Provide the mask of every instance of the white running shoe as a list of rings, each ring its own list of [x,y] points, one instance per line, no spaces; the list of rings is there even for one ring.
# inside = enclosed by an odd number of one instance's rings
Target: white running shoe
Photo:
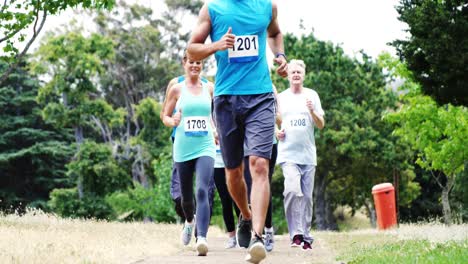
[[[181,240],[183,245],[187,245],[190,243],[194,226],[194,221],[191,222],[193,223],[187,223],[189,222],[185,221],[183,229],[181,235]]]
[[[201,237],[197,237],[196,249],[198,254],[198,256],[206,256],[208,251],[208,244],[206,239],[207,238],[199,236]]]
[[[234,237],[229,237],[227,241],[226,240],[225,248],[227,249],[234,248],[238,245],[237,244],[236,236],[232,236]]]
[[[267,252],[271,252],[273,250],[274,246],[274,232],[273,228],[265,228],[265,235],[264,242],[265,248]]]

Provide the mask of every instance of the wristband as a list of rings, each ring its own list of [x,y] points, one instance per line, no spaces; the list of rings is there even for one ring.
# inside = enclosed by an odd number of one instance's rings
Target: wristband
[[[282,56],[287,60],[287,58],[285,54],[283,53],[276,53],[275,58],[279,58],[277,57]]]

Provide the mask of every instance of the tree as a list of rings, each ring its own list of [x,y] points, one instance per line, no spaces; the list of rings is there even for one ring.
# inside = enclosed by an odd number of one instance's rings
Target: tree
[[[315,178],[314,201],[317,228],[322,230],[327,229],[337,229],[333,211],[339,205],[349,205],[354,210],[366,206],[371,214],[372,209],[371,187],[386,180],[392,182],[394,171],[401,176],[401,193],[406,205],[419,194],[419,186],[413,183],[414,175],[412,168],[407,162],[410,153],[406,146],[397,142],[397,137],[391,135],[393,128],[380,119],[387,110],[396,108],[397,100],[396,94],[386,86],[386,80],[381,67],[363,53],[359,59],[346,56],[341,48],[330,43],[317,40],[312,34],[297,37],[287,34],[285,38],[285,49],[289,58],[303,59],[307,66],[304,86],[315,89],[318,93],[325,111],[326,127],[321,131],[317,131],[316,138],[318,162]],[[278,89],[282,90],[288,85],[285,81],[275,80]]]
[[[401,0],[397,10],[400,16],[400,20],[408,24],[410,36],[408,40],[398,40],[393,42],[399,53],[402,60],[406,63],[409,70],[413,72],[415,80],[421,84],[421,88],[423,93],[432,97],[440,105],[450,103],[454,105],[468,105],[468,77],[466,65],[468,65],[468,6],[465,0],[450,0],[444,1],[422,0]]]
[[[449,197],[450,193],[456,182],[457,175],[461,175],[468,160],[465,147],[468,142],[466,138],[468,131],[468,111],[466,107],[462,106],[456,107],[449,104],[439,107],[431,97],[422,94],[420,85],[414,81],[412,72],[407,68],[405,64],[398,61],[387,56],[385,63],[392,75],[403,78],[404,82],[400,88],[403,92],[403,104],[399,110],[393,113],[389,113],[385,118],[390,122],[397,124],[395,132],[403,141],[410,144],[417,154],[417,158],[416,163],[424,169],[428,170],[442,190],[442,195],[441,197],[445,224],[450,224],[452,221]]]
[[[121,124],[125,115],[121,110],[114,111],[112,107],[105,101],[98,98],[98,91],[95,80],[103,73],[103,61],[113,58],[113,42],[94,33],[88,39],[75,32],[71,32],[58,36],[51,36],[44,45],[40,47],[36,54],[36,61],[32,68],[35,72],[48,74],[52,79],[39,89],[37,100],[45,106],[42,113],[45,119],[58,127],[69,127],[73,129],[78,150],[84,141],[84,128],[92,122],[103,123],[109,128]],[[83,198],[83,178],[79,176],[78,181],[79,198]]]
[[[106,73],[101,80],[100,85],[104,98],[115,107],[125,108],[127,113],[124,126],[119,129],[117,134],[118,138],[112,142],[114,149],[121,149],[115,156],[121,160],[131,160],[132,172],[132,177],[144,187],[149,189],[150,181],[155,178],[151,166],[151,160],[159,156],[160,151],[170,144],[167,140],[169,136],[165,127],[161,126],[156,110],[156,101],[152,98],[163,98],[164,90],[170,79],[182,73],[182,69],[179,62],[179,58],[172,60],[168,54],[172,54],[171,48],[177,49],[168,44],[167,36],[163,36],[164,29],[170,25],[165,19],[153,18],[153,11],[149,8],[139,5],[131,5],[121,2],[112,13],[106,12],[100,12],[94,20],[100,33],[115,42],[115,59],[105,63]],[[179,36],[177,30],[166,35]],[[179,29],[180,25],[176,24],[171,24],[172,28]],[[144,122],[149,119],[153,122]],[[167,136],[163,140],[162,135]],[[140,114],[135,113],[140,110]]]
[[[26,70],[27,65],[23,63],[10,74],[0,89],[0,134],[0,169],[1,173],[0,182],[0,210],[23,210],[26,206],[37,207],[46,210],[46,202],[52,189],[71,186],[72,182],[65,176],[65,164],[72,158],[73,150],[70,144],[73,140],[72,131],[62,128],[56,128],[44,122],[40,114],[40,109],[35,99],[39,86],[38,78],[29,74]],[[0,74],[7,70],[8,64],[0,62]]]
[[[449,104],[439,107],[432,98],[414,92],[405,95],[406,103],[398,112],[392,114],[388,117],[390,121],[397,123],[399,127],[395,131],[404,141],[409,143],[418,153],[418,158],[416,162],[423,168],[431,171],[434,178],[442,190],[441,199],[445,224],[452,224],[452,217],[449,196],[451,191],[455,184],[457,175],[463,172],[467,158],[466,146],[468,145],[468,140],[465,135],[468,135],[468,109],[462,106],[458,107]]]
[[[13,70],[21,61],[26,54],[32,44],[36,39],[45,24],[47,16],[57,14],[69,8],[74,8],[80,6],[83,8],[93,8],[98,9],[105,8],[110,9],[114,4],[115,0],[72,0],[68,1],[50,0],[46,1],[40,0],[28,0],[24,1],[20,0],[5,0],[0,8],[0,45],[4,47],[2,48],[6,55],[0,57],[1,60],[9,64],[8,68],[4,71],[0,77],[0,84],[2,84]],[[19,44],[17,43],[27,42],[20,52]],[[32,26],[32,34],[28,34],[27,31]]]

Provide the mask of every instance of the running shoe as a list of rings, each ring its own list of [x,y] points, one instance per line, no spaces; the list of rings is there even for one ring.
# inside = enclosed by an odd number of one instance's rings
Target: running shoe
[[[238,245],[237,244],[236,236],[235,236],[228,238],[227,243],[226,241],[225,248],[227,249],[234,248]]]
[[[312,248],[311,243],[307,242],[308,241],[304,241],[303,244],[302,248],[304,251],[311,250]]]
[[[266,252],[265,248],[264,243],[261,237],[256,234],[255,233],[254,239],[253,237],[251,241],[248,249],[248,253],[246,257],[245,258],[246,261],[253,263],[258,263],[264,259],[266,258]]]
[[[201,237],[197,237],[196,248],[199,257],[200,256],[206,256],[208,251],[208,244],[206,239],[207,238],[199,236]]]
[[[273,250],[274,246],[274,232],[273,228],[267,229],[266,227],[265,230],[265,235],[264,239],[265,249],[268,251],[266,252],[270,252]]]
[[[291,245],[291,247],[301,247],[303,243],[303,235],[295,235],[293,238]]]
[[[252,224],[251,220],[244,220],[240,214],[238,224],[236,238],[237,236],[237,244],[241,247],[248,248],[252,237],[251,232],[252,228]]]
[[[181,240],[183,245],[187,245],[190,243],[192,235],[192,233],[194,226],[194,222],[196,221],[192,221],[192,223],[187,223],[189,222],[185,221],[183,229],[181,235]]]

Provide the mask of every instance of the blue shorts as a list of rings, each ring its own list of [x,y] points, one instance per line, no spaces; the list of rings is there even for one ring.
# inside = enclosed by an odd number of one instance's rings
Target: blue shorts
[[[275,118],[275,101],[273,93],[263,93],[265,94],[247,95],[222,95],[214,97],[214,110],[218,134],[223,158],[226,168],[231,169],[239,167],[241,165],[244,156],[256,156],[270,159],[272,150]]]

